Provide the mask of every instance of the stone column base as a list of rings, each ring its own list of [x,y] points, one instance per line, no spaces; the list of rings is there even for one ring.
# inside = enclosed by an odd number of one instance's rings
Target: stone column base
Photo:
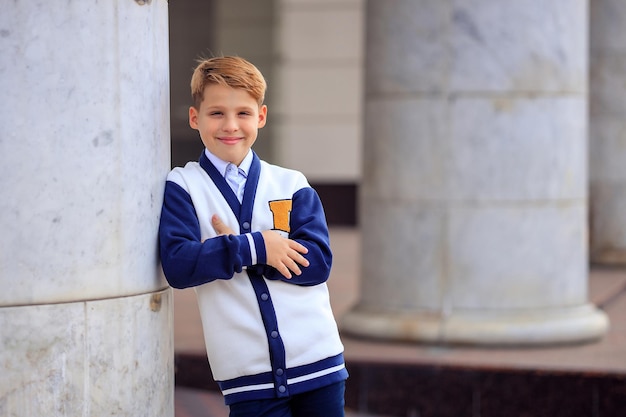
[[[358,336],[397,341],[475,345],[508,345],[512,346],[578,343],[595,341],[601,338],[608,330],[609,323],[606,314],[589,303],[581,306],[566,308],[502,310],[457,310],[445,315],[424,312],[402,313],[390,313],[370,312],[357,308],[343,316],[340,323],[342,331]]]
[[[0,374],[0,416],[103,416],[107,415],[169,417],[174,415],[173,313],[171,288],[161,291],[133,296],[89,301],[41,305],[0,307],[0,363],[2,367]]]

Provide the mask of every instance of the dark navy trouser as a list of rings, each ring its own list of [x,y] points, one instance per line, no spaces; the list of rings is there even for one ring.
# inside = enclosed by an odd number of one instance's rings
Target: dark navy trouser
[[[344,402],[345,380],[319,389],[282,399],[275,399],[248,401],[237,403],[230,405],[230,417],[344,417]]]

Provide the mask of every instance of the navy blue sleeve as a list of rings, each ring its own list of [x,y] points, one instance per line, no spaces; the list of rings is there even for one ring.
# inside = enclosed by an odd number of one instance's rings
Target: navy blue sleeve
[[[243,267],[251,264],[250,246],[246,235],[232,235],[215,237],[201,242],[201,235],[199,222],[191,199],[187,192],[176,183],[168,181],[166,185],[159,230],[159,246],[161,262],[165,276],[169,284],[175,288],[185,288],[200,285],[218,279],[229,279],[237,272],[241,272]],[[256,242],[260,237],[261,232],[256,232],[259,236],[253,236]]]
[[[292,279],[287,279],[274,268],[270,267],[263,272],[268,279],[279,279],[286,282],[299,285],[310,286],[326,282],[330,274],[332,262],[332,255],[326,218],[320,198],[314,189],[309,186],[296,192],[292,199],[292,210],[290,214],[290,229],[289,238],[295,240],[307,248],[308,252],[304,257],[310,262],[309,267],[301,267],[302,275],[292,274]]]

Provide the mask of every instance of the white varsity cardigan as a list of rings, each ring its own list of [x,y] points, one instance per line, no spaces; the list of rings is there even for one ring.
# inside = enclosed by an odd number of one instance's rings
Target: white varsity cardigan
[[[347,378],[343,355],[343,348],[331,309],[326,281],[330,272],[332,257],[324,212],[318,196],[301,173],[266,163],[254,154],[241,205],[223,177],[202,152],[200,160],[172,170],[167,179],[159,232],[161,261],[166,278],[173,288],[195,287],[210,366],[227,404],[248,400],[286,397],[318,388]],[[266,263],[265,245],[260,231],[272,229],[306,246],[309,266],[301,268],[303,274],[287,279]],[[212,214],[216,214],[239,235],[217,236],[211,224]]]

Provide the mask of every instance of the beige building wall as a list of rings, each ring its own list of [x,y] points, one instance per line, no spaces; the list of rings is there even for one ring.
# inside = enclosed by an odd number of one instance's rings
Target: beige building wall
[[[197,160],[203,148],[201,141],[197,133],[189,127],[188,116],[191,99],[189,83],[198,56],[209,56],[214,48],[217,28],[215,24],[216,8],[214,0],[177,0],[168,3],[169,13],[169,42],[170,58],[169,62],[170,76],[170,95],[172,166],[181,166],[190,160]]]
[[[324,203],[329,224],[357,225],[357,190],[361,175],[361,119],[363,56],[362,47],[364,35],[363,18],[364,0],[206,0],[200,6],[196,0],[178,0],[170,4],[170,26],[172,121],[172,166],[179,166],[197,158],[203,147],[196,133],[188,127],[189,80],[195,59],[200,55],[237,55],[248,59],[258,66],[267,80],[268,123],[260,132],[254,149],[264,160],[302,171],[319,193]]]
[[[276,94],[273,74],[276,61],[274,43],[275,21],[275,0],[178,0],[170,4],[170,44],[171,56],[170,67],[171,71],[172,153],[173,165],[183,165],[187,160],[196,160],[203,147],[198,134],[188,126],[188,110],[190,103],[189,81],[197,60],[202,57],[229,55],[236,55],[246,58],[258,66],[268,81],[269,89],[266,101],[271,110],[270,115],[273,119],[273,102]],[[275,159],[273,155],[273,122],[260,131],[255,150],[262,158],[271,161]]]
[[[626,45],[624,41],[626,34],[626,3],[622,0],[591,0],[590,5],[590,30],[589,141],[590,217],[590,256],[591,262],[622,267],[626,266],[626,177],[626,104],[623,94],[626,83]]]
[[[274,51],[275,12],[273,0],[217,0],[215,4],[215,13],[216,33],[214,55],[236,55],[246,58],[257,66],[265,77],[268,84],[268,92],[266,96],[266,103],[269,108],[269,123],[259,131],[259,136],[253,148],[261,158],[270,161],[274,161],[273,145],[273,135],[275,124],[275,105],[276,89],[274,71],[276,61]]]
[[[300,170],[308,177],[309,181],[317,183],[358,182],[361,174],[361,120],[363,53],[363,0],[282,0],[278,2],[275,32],[277,52],[275,70],[275,78],[278,84],[271,87],[272,94],[277,95],[272,120],[275,137],[274,154],[278,164]]]

